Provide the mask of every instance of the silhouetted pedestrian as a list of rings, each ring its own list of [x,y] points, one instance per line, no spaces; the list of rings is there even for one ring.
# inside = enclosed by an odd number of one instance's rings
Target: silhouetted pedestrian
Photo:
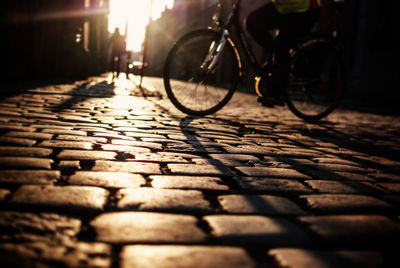
[[[113,34],[110,39],[109,46],[111,50],[111,68],[114,78],[114,74],[116,71],[116,77],[118,77],[119,76],[121,60],[122,55],[125,53],[126,46],[125,37],[120,34],[119,29],[120,28],[115,28],[115,30]]]

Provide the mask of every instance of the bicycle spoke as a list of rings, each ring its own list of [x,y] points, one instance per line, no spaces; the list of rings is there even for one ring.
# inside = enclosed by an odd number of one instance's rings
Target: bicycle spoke
[[[216,32],[209,30],[203,30],[190,33],[179,41],[171,51],[167,59],[166,66],[166,71],[164,77],[164,82],[167,93],[171,100],[177,108],[186,113],[198,115],[210,114],[221,108],[228,102],[236,88],[238,81],[238,63],[233,49],[228,43],[223,50],[219,52],[218,61],[213,60],[216,56],[211,53],[218,51],[209,44],[214,43],[215,48],[218,44],[215,40]],[[225,76],[227,65],[232,73]],[[228,88],[222,89],[225,85],[227,81],[229,84]],[[208,70],[211,63],[213,63],[212,71]],[[223,69],[224,71],[224,77],[219,77]]]
[[[292,60],[291,67],[291,73],[289,77],[289,85],[286,91],[286,96],[288,107],[298,116],[305,119],[319,119],[327,115],[335,108],[339,101],[342,90],[341,70],[336,51],[329,42],[317,42],[313,44],[302,48],[298,52]]]

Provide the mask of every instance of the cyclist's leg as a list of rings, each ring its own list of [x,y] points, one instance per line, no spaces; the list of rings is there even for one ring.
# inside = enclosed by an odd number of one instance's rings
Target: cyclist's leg
[[[271,3],[269,3],[255,10],[248,15],[246,19],[245,24],[247,30],[252,36],[257,43],[264,48],[267,53],[272,53],[275,49],[276,44],[274,39],[272,35],[272,31],[279,28],[279,24],[282,15],[277,11],[275,5]],[[266,84],[269,81],[263,80],[263,84],[260,85],[259,91],[263,96],[259,98],[259,102],[260,102],[265,106],[272,107],[276,104],[280,104],[275,101],[276,100],[270,98],[271,93],[270,90],[270,86]]]
[[[109,69],[112,73],[114,70],[114,55],[112,53],[110,60],[109,65]]]
[[[120,69],[121,59],[121,55],[119,55],[116,62],[116,69],[117,75],[116,74],[117,79],[119,77]]]
[[[286,88],[289,74],[289,69],[290,57],[289,50],[297,44],[303,36],[304,36],[308,33],[318,17],[318,11],[314,10],[310,10],[303,13],[295,13],[283,15],[282,14],[279,28],[280,32],[276,42],[276,53],[274,69],[272,71],[271,94],[275,97],[280,99],[283,98],[284,89]]]
[[[275,43],[271,34],[271,30],[278,28],[279,17],[281,16],[277,11],[274,4],[270,3],[260,7],[253,11],[246,17],[245,21],[245,25],[246,29],[251,35],[257,43],[263,47],[267,52],[271,52]]]

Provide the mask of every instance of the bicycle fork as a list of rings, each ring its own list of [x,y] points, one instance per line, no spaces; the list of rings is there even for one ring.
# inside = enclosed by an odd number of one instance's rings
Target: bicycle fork
[[[205,59],[201,65],[200,68],[203,72],[203,74],[207,75],[211,73],[212,73],[218,62],[222,52],[225,46],[229,36],[229,31],[225,28],[222,33],[221,39],[218,42],[214,41],[210,45],[208,53]]]

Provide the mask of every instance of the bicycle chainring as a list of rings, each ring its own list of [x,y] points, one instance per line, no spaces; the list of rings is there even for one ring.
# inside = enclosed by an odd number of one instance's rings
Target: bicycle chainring
[[[271,74],[269,73],[268,72],[268,77],[264,76],[259,76],[255,77],[255,90],[256,94],[260,97],[269,95],[268,94],[268,90],[271,77],[270,78]]]

